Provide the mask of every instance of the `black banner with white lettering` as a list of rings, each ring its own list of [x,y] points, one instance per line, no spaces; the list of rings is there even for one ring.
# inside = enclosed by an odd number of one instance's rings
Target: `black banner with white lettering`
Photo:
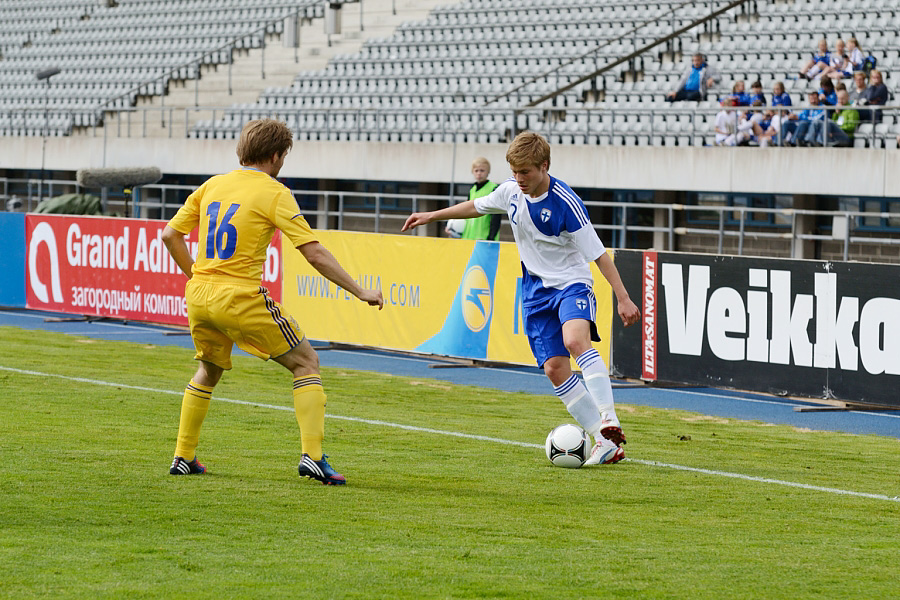
[[[619,376],[735,388],[776,394],[838,399],[850,402],[900,406],[900,266],[617,250],[616,263],[628,291],[643,312],[640,325],[626,328],[614,318],[612,371]]]

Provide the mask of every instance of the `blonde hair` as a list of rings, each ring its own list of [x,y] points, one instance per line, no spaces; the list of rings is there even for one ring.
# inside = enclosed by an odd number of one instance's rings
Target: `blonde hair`
[[[471,168],[473,171],[477,166],[481,166],[485,167],[489,174],[491,167],[490,162],[484,157],[477,157],[472,161]]]
[[[276,155],[282,155],[292,148],[293,140],[292,131],[282,122],[272,119],[260,119],[247,122],[242,129],[236,150],[241,165],[250,165],[264,163],[270,160]]]
[[[546,139],[539,134],[530,131],[526,131],[517,135],[510,145],[506,154],[506,160],[512,168],[531,166],[539,167],[546,162],[549,169],[550,159],[550,147]]]

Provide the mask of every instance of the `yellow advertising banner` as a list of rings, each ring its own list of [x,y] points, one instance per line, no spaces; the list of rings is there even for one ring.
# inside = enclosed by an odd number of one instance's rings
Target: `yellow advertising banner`
[[[382,312],[363,303],[318,273],[292,248],[284,247],[283,305],[297,318],[308,337],[312,339],[463,358],[528,365],[535,364],[523,327],[520,288],[521,266],[515,244],[509,243],[339,231],[316,231],[319,240],[363,287],[382,289],[386,306]],[[606,281],[594,266],[595,293],[597,300],[597,327],[603,341],[594,345],[608,364],[612,310],[612,293]]]

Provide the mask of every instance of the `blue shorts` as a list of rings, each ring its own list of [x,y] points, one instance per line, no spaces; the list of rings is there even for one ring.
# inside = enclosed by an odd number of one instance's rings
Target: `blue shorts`
[[[569,320],[584,319],[590,323],[591,337],[592,341],[600,341],[595,322],[596,314],[596,299],[592,289],[584,283],[578,283],[567,287],[550,296],[546,301],[536,306],[523,306],[524,328],[539,368],[550,358],[556,356],[570,356],[563,341],[562,324]]]

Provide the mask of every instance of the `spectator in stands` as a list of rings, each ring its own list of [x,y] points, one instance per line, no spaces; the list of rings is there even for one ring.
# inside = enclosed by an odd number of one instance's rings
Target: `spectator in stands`
[[[818,42],[817,51],[812,53],[812,57],[799,72],[800,77],[810,80],[818,76],[823,71],[828,68],[830,57],[827,47],[828,47],[826,39],[823,38]]]
[[[847,55],[853,71],[855,72],[863,70],[865,60],[865,56],[860,46],[856,37],[850,37],[848,40]]]
[[[849,105],[849,100],[847,90],[838,91],[838,109],[827,112],[833,113],[830,119],[826,118],[822,121],[813,121],[806,136],[807,145],[820,146],[825,142],[827,146],[848,147],[852,146],[852,139],[859,121],[858,111]],[[823,138],[827,133],[827,141]]]
[[[824,118],[824,111],[813,107],[820,106],[819,97],[819,93],[814,90],[808,91],[808,100],[810,108],[803,110],[799,114],[793,113],[784,118],[780,135],[781,139],[781,145],[785,146],[790,145],[796,146],[801,139],[805,136],[808,130],[811,120],[818,120]]]
[[[831,106],[835,106],[837,99],[834,83],[829,77],[822,77],[820,80],[819,99],[821,104]]]
[[[763,112],[760,119],[753,124],[753,135],[760,147],[764,147],[768,146],[773,136],[777,135],[778,127],[780,127],[780,117],[776,116],[776,111],[770,109]],[[779,125],[773,125],[774,122]]]
[[[678,82],[675,91],[668,93],[665,100],[672,102],[685,100],[694,101],[706,100],[707,91],[720,81],[721,77],[715,69],[707,63],[703,54],[697,53],[692,56],[692,64],[686,68]]]
[[[750,105],[754,105],[754,102],[761,101],[763,106],[767,105],[767,100],[763,92],[763,87],[761,82],[758,80],[751,85],[751,91],[749,95]]]
[[[851,104],[855,104],[857,100],[866,89],[867,87],[867,76],[864,71],[859,70],[854,72],[854,85],[849,91],[849,99]]]
[[[764,130],[757,134],[758,145],[761,147],[766,147],[770,145],[778,145],[779,142],[778,137],[780,133],[782,125],[789,111],[779,110],[771,110],[767,111],[768,125]]]
[[[745,84],[743,80],[738,80],[733,85],[731,96],[727,96],[732,100],[732,106],[749,106],[752,100],[749,94],[745,93]]]
[[[741,115],[741,119],[738,125],[737,144],[744,145],[756,140],[756,132],[762,133],[768,125],[767,121],[764,126],[765,113],[760,109],[765,106],[762,100],[757,99],[753,101],[751,106],[758,110],[747,111]]]
[[[810,108],[801,112],[801,117],[797,125],[792,145],[797,146],[808,146],[809,144],[807,137],[810,128],[818,121],[824,121],[826,118],[826,109],[822,108],[818,109],[812,107],[823,106],[819,92],[810,92],[808,97]]]
[[[732,98],[726,97],[721,101],[722,109],[716,116],[715,121],[715,141],[716,145],[725,146],[734,146],[737,142],[736,138],[737,128],[737,111],[733,110],[734,102]]]
[[[835,43],[835,50],[830,54],[828,67],[822,73],[822,79],[826,77],[836,80],[846,77],[851,77],[853,72],[853,68],[846,53],[844,41],[838,37]]]
[[[889,91],[883,82],[881,71],[874,69],[869,73],[870,85],[859,96],[856,102],[857,106],[877,106],[886,104],[889,96]],[[882,119],[882,115],[880,110],[873,110],[865,109],[859,111],[859,117],[862,122],[880,123]]]
[[[757,134],[759,145],[763,147],[770,145],[777,145],[780,141],[778,138],[780,134],[782,126],[786,121],[790,111],[783,108],[792,106],[792,101],[790,95],[785,92],[783,83],[779,81],[774,84],[773,89],[773,98],[772,105],[774,109],[768,126],[761,134]]]
[[[785,92],[784,84],[780,81],[776,81],[773,86],[773,96],[772,105],[773,107],[780,106],[792,106],[790,95]]]
[[[467,219],[461,237],[462,239],[481,240],[496,240],[501,224],[501,214],[487,214],[475,218]],[[483,157],[477,157],[472,164],[472,172],[475,182],[469,192],[469,200],[474,200],[490,194],[499,185],[488,180],[491,167],[489,161]]]

